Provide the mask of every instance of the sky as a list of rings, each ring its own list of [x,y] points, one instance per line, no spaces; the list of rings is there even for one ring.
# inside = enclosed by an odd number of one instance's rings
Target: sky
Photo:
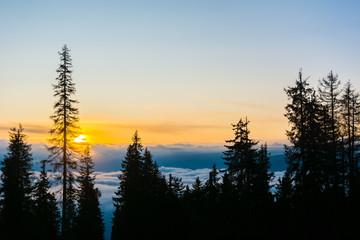
[[[349,78],[356,89],[360,91],[360,30],[360,2],[343,0],[265,1],[202,0],[142,1],[80,1],[10,1],[0,0],[0,160],[6,150],[9,129],[22,122],[29,137],[28,141],[33,144],[34,161],[38,162],[47,156],[44,146],[49,136],[48,132],[52,124],[49,117],[53,112],[54,97],[52,87],[57,76],[56,70],[60,62],[58,53],[65,43],[71,51],[73,62],[73,77],[77,91],[75,97],[79,101],[80,125],[88,143],[93,145],[93,155],[98,176],[97,183],[103,194],[101,201],[106,223],[106,237],[110,232],[112,209],[111,197],[116,188],[121,160],[133,133],[138,130],[144,144],[149,147],[164,174],[171,173],[182,178],[186,185],[192,183],[197,176],[205,179],[214,161],[219,168],[223,167],[222,154],[224,141],[233,137],[231,124],[246,116],[250,121],[251,138],[270,143],[272,170],[280,176],[285,167],[281,153],[282,143],[286,143],[285,131],[289,128],[284,108],[288,101],[283,89],[294,84],[300,67],[312,86],[317,89],[318,81],[332,70],[344,84]]]
[[[8,129],[22,123],[30,136],[29,142],[45,143],[51,124],[49,117],[53,111],[52,106],[55,101],[51,84],[55,84],[56,70],[59,64],[58,52],[65,43],[70,48],[73,61],[73,77],[77,90],[75,98],[79,100],[80,125],[91,144],[128,144],[135,130],[139,130],[143,142],[151,145],[185,143],[210,145],[222,143],[233,136],[230,124],[248,116],[252,137],[269,142],[286,142],[285,130],[289,127],[283,114],[287,99],[283,89],[293,84],[301,67],[311,83],[316,88],[318,80],[333,70],[343,83],[350,79],[356,88],[360,90],[359,46],[359,3],[355,1],[183,1],[0,1],[0,53],[0,139],[8,139]]]

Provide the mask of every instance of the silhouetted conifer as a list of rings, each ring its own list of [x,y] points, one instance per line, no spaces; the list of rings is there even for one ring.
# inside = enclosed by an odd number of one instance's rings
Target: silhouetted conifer
[[[218,168],[217,170],[216,165],[214,162],[212,169],[209,174],[209,177],[205,184],[206,199],[210,205],[214,205],[218,202],[219,198],[220,190],[220,186],[218,174]]]
[[[356,93],[352,86],[350,82],[348,82],[345,87],[343,95],[341,101],[341,109],[343,122],[344,142],[345,155],[347,159],[348,171],[348,188],[350,200],[355,197],[358,198],[360,197],[360,184],[359,160],[359,156],[358,152],[360,148],[359,142],[360,138],[358,131],[360,123],[360,95]]]
[[[75,233],[77,238],[80,239],[99,240],[104,239],[104,227],[102,214],[101,212],[99,199],[101,195],[100,191],[95,186],[95,176],[93,175],[94,171],[94,164],[91,157],[90,152],[90,146],[87,146],[85,150],[83,155],[80,160],[79,171],[79,176],[77,177],[77,181],[79,186],[78,195],[78,214],[74,226]]]
[[[37,239],[42,240],[54,239],[55,240],[59,238],[60,220],[60,215],[59,211],[57,207],[57,202],[54,193],[49,192],[51,185],[47,174],[46,165],[47,161],[42,159],[41,164],[41,170],[39,178],[35,184],[34,196],[34,200],[35,206],[34,205],[35,223],[36,235]]]
[[[303,80],[301,71],[299,71],[299,80],[296,80],[295,86],[284,90],[291,102],[286,107],[286,113],[285,115],[288,119],[291,129],[286,132],[288,138],[292,145],[285,147],[285,153],[288,165],[288,172],[294,176],[290,179],[294,179],[295,188],[298,195],[298,200],[305,201],[310,201],[313,196],[318,194],[322,191],[324,182],[323,172],[324,168],[324,164],[322,152],[322,123],[320,118],[321,106],[315,95],[315,91],[308,86],[307,79]]]
[[[147,214],[145,209],[148,190],[144,188],[145,177],[144,176],[144,171],[149,172],[153,172],[150,152],[147,152],[146,160],[146,168],[144,163],[143,148],[138,132],[136,131],[132,139],[133,143],[129,145],[124,159],[121,164],[122,169],[120,170],[123,172],[119,175],[120,185],[117,192],[115,192],[116,197],[113,197],[113,200],[115,208],[111,236],[111,240],[126,238],[138,239],[144,237],[145,233],[138,230],[139,228],[143,228]]]
[[[1,170],[0,201],[0,214],[1,218],[0,229],[0,235],[1,239],[9,240],[26,239],[34,239],[34,224],[32,192],[33,188],[32,181],[33,177],[32,166],[32,162],[31,145],[27,144],[26,140],[27,136],[23,132],[24,130],[20,124],[18,128],[12,128],[9,134],[9,143],[6,154],[0,164],[2,165]]]
[[[171,197],[178,198],[180,198],[181,197],[183,192],[184,186],[182,182],[182,179],[174,176],[171,174],[169,174],[169,178],[167,182],[168,187],[168,191]]]
[[[223,182],[221,187],[222,193],[220,200],[222,207],[221,212],[226,212],[226,216],[222,216],[224,224],[229,226],[230,229],[235,229],[237,225],[242,227],[237,231],[233,230],[221,234],[226,234],[227,238],[232,238],[237,237],[240,231],[246,237],[252,236],[265,237],[264,233],[270,229],[268,222],[270,218],[272,203],[272,195],[270,191],[270,184],[273,174],[269,172],[270,164],[266,146],[262,146],[259,150],[255,148],[258,142],[249,138],[250,131],[248,127],[249,121],[240,119],[238,123],[232,125],[235,135],[234,139],[225,141],[230,144],[224,146],[228,149],[224,152],[225,156],[223,158],[228,168],[223,178]]]
[[[76,169],[76,162],[74,159],[74,154],[78,152],[76,145],[73,141],[79,134],[78,118],[79,110],[73,106],[79,102],[71,97],[76,93],[75,85],[72,80],[72,61],[70,55],[70,51],[65,44],[61,52],[59,52],[61,62],[57,71],[59,74],[56,79],[57,83],[53,85],[54,95],[57,99],[54,105],[54,114],[50,117],[53,122],[53,127],[50,131],[51,135],[49,139],[51,146],[47,147],[51,154],[51,159],[54,166],[54,171],[60,173],[59,179],[62,183],[62,218],[61,216],[62,234],[63,238],[66,239],[67,233],[70,229],[72,224],[75,211],[73,199],[75,192],[74,186],[72,186],[74,179],[73,173],[72,171]]]
[[[225,156],[224,158],[225,163],[228,167],[227,172],[229,173],[229,177],[232,182],[236,192],[238,195],[237,199],[243,201],[249,201],[250,193],[254,191],[253,187],[254,185],[254,180],[256,173],[256,150],[254,147],[259,143],[249,138],[250,131],[248,128],[249,121],[246,119],[240,119],[237,124],[232,124],[235,136],[233,140],[227,140],[226,142],[232,144],[224,146],[228,149],[224,152]]]
[[[325,169],[326,173],[325,173],[327,184],[326,183],[327,191],[332,193],[334,197],[339,196],[339,197],[344,194],[343,187],[342,173],[343,173],[342,165],[343,160],[338,152],[341,150],[340,143],[340,125],[339,112],[340,110],[339,105],[340,101],[339,97],[341,93],[340,86],[340,82],[337,75],[334,75],[332,71],[328,74],[327,78],[323,78],[320,82],[319,92],[321,103],[323,106],[323,111],[329,111],[323,113],[322,129],[324,138],[323,139],[325,146]],[[327,119],[326,115],[330,116]]]
[[[204,193],[203,195],[204,187],[199,177],[197,177],[194,183],[193,185],[192,183],[192,191],[191,189],[192,200],[198,202],[202,202],[202,201],[204,198]]]
[[[339,236],[340,232],[338,219],[343,218],[342,214],[343,202],[345,195],[344,188],[345,178],[344,180],[345,167],[341,140],[340,135],[338,111],[339,101],[338,97],[340,93],[338,89],[339,83],[336,76],[330,73],[327,79],[321,80],[320,98],[317,97],[316,93],[303,78],[301,70],[294,87],[288,87],[285,91],[290,102],[286,107],[286,116],[291,127],[286,133],[292,146],[285,146],[285,155],[288,166],[286,174],[278,188],[278,207],[293,206],[293,232],[299,232],[298,238],[309,238],[320,235],[324,237]],[[286,193],[293,187],[291,199]],[[289,215],[285,213],[285,217]]]
[[[256,162],[257,169],[255,177],[254,186],[255,189],[254,194],[254,201],[259,203],[260,204],[268,204],[272,202],[273,200],[272,198],[271,187],[270,183],[274,176],[274,173],[270,172],[270,167],[271,167],[269,154],[268,151],[267,144],[263,144],[265,145],[261,145],[259,151],[258,149],[258,154]]]

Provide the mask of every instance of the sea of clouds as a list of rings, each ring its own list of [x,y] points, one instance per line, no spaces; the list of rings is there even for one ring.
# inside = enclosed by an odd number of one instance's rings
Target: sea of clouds
[[[160,171],[167,177],[171,174],[182,179],[183,184],[191,186],[195,181],[198,176],[203,183],[207,179],[213,165],[215,163],[218,169],[225,169],[226,167],[222,158],[225,149],[222,144],[207,146],[179,143],[181,144],[161,145],[152,145],[148,147],[153,155],[153,159],[157,162]],[[126,153],[127,145],[94,145],[92,148],[93,160],[95,164],[96,187],[101,191],[102,195],[100,199],[102,211],[104,215],[105,229],[105,233],[106,239],[110,239],[112,215],[114,208],[112,199],[119,185],[119,181],[118,177],[121,173],[121,163]],[[270,170],[275,176],[271,184],[274,185],[282,175],[286,167],[283,152],[283,146],[279,144],[268,145],[270,154],[270,159],[272,166]],[[35,176],[39,175],[40,165],[40,161],[48,158],[48,153],[43,144],[33,144],[32,148]],[[0,160],[2,159],[7,150],[8,141],[0,139]],[[54,186],[53,191],[59,187]]]

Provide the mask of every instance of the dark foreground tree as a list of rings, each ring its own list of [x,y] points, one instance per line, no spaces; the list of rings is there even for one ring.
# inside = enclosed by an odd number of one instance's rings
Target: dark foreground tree
[[[80,160],[80,164],[79,175],[77,181],[79,185],[78,200],[78,215],[76,219],[74,228],[77,239],[100,240],[104,239],[104,227],[102,215],[100,207],[99,199],[101,195],[100,191],[95,186],[95,177],[93,173],[94,164],[90,155],[90,145],[85,150],[84,154]]]
[[[360,154],[358,153],[360,149],[360,143],[359,145],[360,137],[359,133],[360,119],[360,96],[353,87],[350,82],[347,82],[344,91],[341,101],[341,110],[343,122],[344,140],[343,139],[345,153],[345,157],[347,161],[348,170],[346,171],[348,176],[348,186],[349,196],[352,202],[360,199],[360,179],[359,162]]]
[[[26,141],[26,136],[23,132],[24,130],[20,124],[18,129],[12,128],[9,134],[10,141],[7,149],[7,153],[1,163],[1,170],[0,203],[0,235],[1,239],[9,240],[28,239],[33,239],[34,218],[32,212],[33,207],[32,194],[33,188],[32,183],[33,173],[31,169],[32,167],[32,161],[31,146]]]
[[[343,178],[342,180],[343,172],[343,160],[340,153],[341,149],[340,144],[341,144],[340,137],[340,101],[339,97],[341,93],[340,86],[340,82],[337,75],[334,75],[332,71],[324,78],[320,81],[319,94],[322,106],[323,106],[322,123],[322,132],[324,148],[324,159],[325,183],[326,191],[333,197],[341,197],[344,193]]]
[[[63,239],[67,239],[75,217],[75,209],[74,196],[72,196],[75,192],[73,185],[74,179],[73,172],[76,168],[76,163],[74,160],[74,156],[77,152],[77,148],[73,141],[79,134],[78,117],[78,109],[74,107],[74,104],[78,102],[72,98],[76,90],[71,76],[72,72],[72,66],[70,54],[70,51],[65,44],[61,52],[59,52],[61,62],[57,71],[59,75],[56,79],[57,83],[53,85],[54,95],[57,99],[54,105],[54,114],[50,117],[53,121],[53,127],[50,131],[51,135],[49,141],[51,145],[46,148],[52,153],[50,157],[54,166],[54,171],[60,173],[59,179],[62,184],[62,213],[61,220],[62,230],[61,232]]]
[[[115,192],[116,197],[112,197],[115,207],[112,230],[111,239],[114,240],[125,238],[134,238],[139,237],[141,233],[138,229],[142,216],[142,211],[141,206],[142,202],[142,187],[141,185],[142,181],[141,177],[142,169],[142,155],[143,147],[141,143],[141,140],[136,131],[132,139],[132,143],[128,146],[125,158],[122,162],[122,174],[119,175],[120,185],[117,192]]]
[[[229,140],[225,141],[230,144],[224,146],[228,149],[224,152],[225,156],[224,158],[225,163],[228,167],[227,171],[237,194],[236,201],[240,201],[244,204],[249,202],[254,192],[254,188],[255,178],[257,173],[256,160],[256,146],[258,142],[257,142],[249,138],[250,131],[248,127],[249,123],[246,117],[245,121],[241,118],[237,124],[232,124],[234,133],[234,139]]]
[[[265,232],[269,232],[271,226],[268,221],[271,213],[272,196],[270,190],[270,181],[273,175],[269,172],[270,164],[266,145],[262,146],[258,149],[255,148],[258,142],[250,138],[249,122],[246,117],[245,121],[241,118],[237,124],[232,124],[234,133],[234,139],[227,140],[228,145],[224,146],[228,149],[224,152],[225,156],[223,158],[228,167],[223,178],[222,189],[223,196],[220,197],[222,204],[228,204],[228,206],[223,206],[223,212],[226,212],[226,216],[223,217],[230,227],[230,229],[236,228],[237,225],[241,226],[239,232],[235,231],[224,232],[229,237],[236,237],[241,231],[244,236],[248,237],[252,236],[263,237]]]
[[[151,153],[148,149],[143,149],[139,135],[136,131],[132,139],[132,143],[128,146],[125,158],[122,162],[122,172],[119,177],[120,184],[113,200],[115,208],[113,222],[111,237],[112,240],[123,239],[133,239],[156,238],[161,234],[167,236],[178,231],[178,224],[179,214],[181,213],[179,200],[183,187],[180,179],[170,176],[168,182],[159,170],[157,164],[153,161]]]
[[[323,238],[339,239],[352,237],[356,231],[353,220],[358,214],[358,204],[352,201],[352,196],[357,195],[352,191],[357,189],[356,184],[356,179],[358,164],[353,146],[353,136],[357,135],[355,123],[357,118],[355,117],[358,107],[353,107],[357,101],[352,102],[356,95],[349,83],[340,99],[339,80],[331,72],[326,79],[321,80],[320,99],[316,93],[302,77],[302,73],[300,70],[298,79],[293,87],[288,87],[285,91],[290,102],[286,107],[286,113],[291,129],[286,132],[291,145],[285,147],[285,155],[288,166],[285,174],[278,185],[277,201],[278,221],[287,229],[285,238],[294,238],[296,233],[296,238],[306,239]]]
[[[34,205],[35,223],[36,235],[37,239],[42,240],[54,239],[55,240],[59,238],[60,220],[60,214],[57,205],[55,194],[50,192],[51,183],[48,178],[46,167],[47,160],[41,160],[41,169],[40,176],[38,180],[35,184],[34,199]]]

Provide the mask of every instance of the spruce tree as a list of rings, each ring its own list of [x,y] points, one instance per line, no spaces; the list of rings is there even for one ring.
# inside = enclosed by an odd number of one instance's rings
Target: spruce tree
[[[249,138],[250,131],[248,127],[249,122],[246,117],[245,121],[241,118],[237,124],[232,124],[235,136],[234,139],[228,140],[226,142],[232,144],[224,146],[228,149],[224,152],[225,156],[224,158],[225,163],[228,167],[227,172],[229,173],[229,177],[235,187],[238,194],[238,200],[245,201],[249,200],[250,193],[254,191],[253,187],[253,183],[256,172],[256,149],[254,148],[258,142],[253,140]]]
[[[286,113],[285,115],[288,119],[291,129],[285,132],[293,146],[285,146],[285,154],[288,166],[288,171],[294,181],[297,195],[299,201],[310,201],[313,196],[319,194],[322,190],[324,182],[323,172],[324,164],[322,153],[322,123],[320,117],[321,109],[322,109],[313,89],[308,86],[307,79],[302,79],[302,72],[300,71],[298,80],[296,80],[294,87],[288,87],[285,91],[290,102],[286,107]]]
[[[222,204],[231,204],[231,207],[227,206],[223,206],[222,212],[227,212],[229,208],[231,210],[224,219],[231,221],[230,228],[234,228],[240,224],[242,228],[237,230],[247,237],[254,236],[263,237],[265,232],[270,229],[267,219],[270,219],[270,212],[272,201],[272,197],[269,184],[272,177],[272,173],[268,173],[270,166],[267,149],[264,145],[259,150],[255,148],[258,142],[250,138],[249,122],[246,117],[245,121],[241,119],[238,123],[232,125],[235,135],[234,139],[225,141],[230,144],[224,146],[228,149],[224,152],[225,156],[223,158],[228,168],[223,178],[222,190],[223,198],[220,198]],[[230,230],[228,238],[237,236],[238,232]]]
[[[141,196],[142,198],[142,181],[141,174],[142,176],[143,159],[142,155],[143,147],[137,130],[132,138],[132,143],[128,146],[125,158],[122,162],[122,173],[119,175],[120,185],[113,198],[114,206],[115,206],[111,238],[113,240],[124,238],[140,238],[142,233],[137,230],[138,229],[139,221],[142,221]]]
[[[54,166],[54,171],[60,173],[59,179],[62,184],[62,209],[61,224],[62,228],[61,232],[64,239],[66,239],[70,230],[76,212],[73,198],[75,193],[75,189],[72,185],[74,181],[73,171],[76,169],[76,162],[74,159],[75,155],[78,151],[76,145],[72,142],[79,134],[78,118],[79,110],[73,105],[79,102],[72,98],[76,91],[72,78],[72,60],[70,56],[70,51],[65,44],[60,53],[60,64],[57,70],[58,76],[56,79],[57,83],[53,85],[54,95],[57,99],[54,105],[54,113],[50,118],[53,122],[53,127],[50,131],[51,135],[49,139],[50,146],[47,147],[51,154],[51,159]]]
[[[41,162],[41,170],[39,178],[35,184],[34,197],[34,209],[36,228],[36,233],[37,239],[42,240],[54,239],[55,240],[59,238],[60,219],[60,215],[59,211],[57,207],[57,202],[55,196],[55,194],[50,192],[51,184],[48,178],[46,167],[46,163],[49,161],[43,160]]]
[[[210,205],[216,205],[219,199],[220,189],[219,179],[218,174],[219,173],[215,163],[214,162],[212,169],[209,174],[209,177],[205,184],[205,190],[207,197],[206,195],[207,200]]]
[[[125,158],[122,162],[122,173],[119,175],[120,185],[113,198],[115,208],[113,222],[111,237],[112,240],[125,238],[140,239],[147,237],[156,237],[160,234],[173,233],[177,222],[171,222],[167,220],[174,215],[181,216],[180,203],[180,198],[182,194],[183,185],[181,179],[170,176],[168,182],[160,172],[156,163],[152,158],[150,151],[142,146],[137,130],[132,139],[132,143],[128,146]],[[161,230],[158,226],[163,226]],[[142,228],[142,231],[137,230]]]
[[[164,177],[160,171],[157,164],[153,159],[151,152],[146,148],[145,148],[143,156],[143,162],[141,170],[142,171],[141,176],[143,181],[142,185],[144,197],[149,200],[148,201],[149,203],[154,204],[158,201],[163,197],[164,189],[166,188],[166,184],[164,180]]]
[[[271,167],[269,154],[268,151],[267,144],[263,144],[265,145],[261,145],[259,151],[258,149],[258,154],[256,162],[257,169],[255,178],[254,189],[255,187],[254,196],[254,201],[264,205],[268,204],[272,202],[271,186],[270,183],[274,176],[274,173],[270,172],[270,167]]]
[[[204,187],[202,183],[202,182],[199,177],[197,177],[192,185],[191,196],[192,194],[192,199],[193,201],[202,203],[202,201],[204,197],[203,190],[204,192]]]
[[[290,101],[285,107],[286,111],[285,115],[288,119],[291,129],[286,131],[291,146],[285,146],[285,155],[288,166],[287,168],[286,185],[288,180],[294,181],[289,184],[294,187],[293,196],[291,199],[296,207],[296,214],[292,217],[299,220],[296,224],[301,229],[302,237],[307,238],[314,234],[325,234],[324,230],[320,228],[320,222],[329,221],[333,215],[327,208],[334,208],[334,202],[332,197],[325,197],[324,191],[329,190],[334,193],[339,193],[339,187],[341,183],[340,174],[338,174],[337,157],[333,154],[335,150],[329,150],[329,145],[334,146],[332,139],[333,134],[331,120],[331,116],[328,112],[330,106],[322,105],[316,94],[315,90],[310,87],[307,80],[302,78],[302,72],[300,71],[294,87],[288,87],[285,91]],[[323,124],[330,123],[330,125]]]
[[[359,140],[360,138],[358,132],[360,122],[359,118],[360,114],[360,95],[356,93],[350,82],[347,82],[344,91],[341,101],[341,104],[344,134],[345,140],[344,138],[345,149],[348,166],[348,186],[349,196],[352,200],[357,194],[360,198],[359,183],[360,178],[359,173],[359,154],[356,153],[359,151]]]
[[[179,198],[181,197],[183,193],[183,189],[185,188],[182,182],[182,178],[180,178],[176,177],[171,174],[169,174],[169,178],[167,182],[168,187],[168,191],[169,195],[175,199]]]
[[[99,199],[101,195],[100,191],[95,186],[95,176],[93,176],[94,170],[94,164],[90,155],[90,146],[87,146],[83,155],[80,160],[79,173],[77,180],[79,186],[78,195],[78,214],[74,226],[76,237],[80,239],[99,240],[104,239],[104,227],[102,215],[100,207]]]
[[[343,172],[341,168],[343,164],[339,154],[340,148],[340,130],[339,109],[339,105],[340,101],[339,97],[341,93],[340,86],[340,82],[337,75],[334,75],[332,71],[328,74],[327,78],[323,78],[320,82],[319,93],[322,106],[323,104],[323,109],[328,111],[327,115],[329,116],[328,121],[323,121],[323,131],[326,131],[327,138],[323,139],[324,143],[327,147],[325,148],[326,154],[325,164],[326,166],[328,186],[332,186],[330,190],[333,194],[340,195],[343,189],[342,185],[341,174]],[[326,118],[326,113],[322,116]]]
[[[33,228],[34,218],[32,210],[33,206],[32,194],[33,188],[32,182],[33,178],[32,165],[33,158],[32,160],[31,146],[26,141],[27,137],[23,132],[24,130],[20,124],[18,128],[12,128],[9,134],[9,144],[4,158],[0,163],[1,167],[0,204],[0,210],[1,222],[0,226],[1,238],[6,240],[25,239],[34,239]]]

